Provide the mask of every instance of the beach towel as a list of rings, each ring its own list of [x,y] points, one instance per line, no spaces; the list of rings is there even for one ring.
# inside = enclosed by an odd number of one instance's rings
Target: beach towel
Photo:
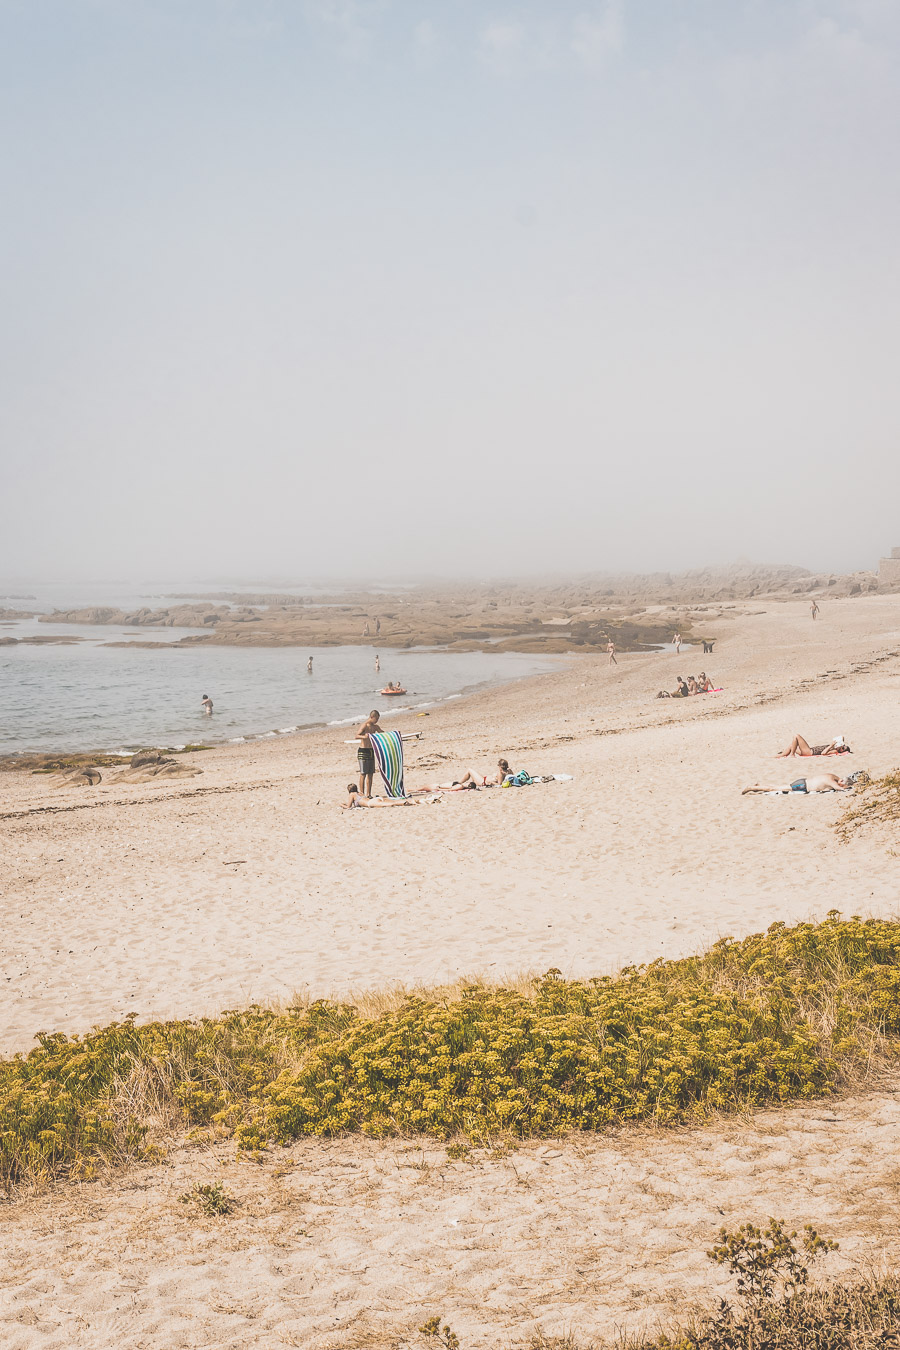
[[[377,766],[388,796],[394,798],[405,797],[403,767],[403,741],[400,731],[390,731],[370,731],[369,736]]]

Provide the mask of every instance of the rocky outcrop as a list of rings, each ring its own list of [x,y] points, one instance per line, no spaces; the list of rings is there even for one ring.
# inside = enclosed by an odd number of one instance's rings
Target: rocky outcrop
[[[39,623],[66,623],[102,626],[110,625],[140,627],[213,627],[232,612],[229,606],[214,608],[205,603],[157,609],[145,607],[132,611],[126,611],[109,607],[89,607],[40,615]]]
[[[73,787],[96,786],[102,782],[102,775],[98,767],[90,765],[77,767],[53,776],[51,780],[56,787]]]
[[[109,781],[117,783],[140,783],[162,778],[168,779],[195,776],[203,772],[198,767],[180,762],[157,751],[143,751],[133,756],[128,766],[113,776]]]

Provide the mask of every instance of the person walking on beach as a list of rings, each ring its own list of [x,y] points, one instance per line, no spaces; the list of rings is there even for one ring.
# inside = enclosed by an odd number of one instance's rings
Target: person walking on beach
[[[377,653],[375,656],[375,672],[376,674],[380,673],[380,658]]]
[[[611,639],[607,643],[608,661],[608,666],[617,665],[616,654],[616,646],[613,640]]]
[[[368,637],[370,634],[370,628],[368,620],[367,620],[364,625],[363,633],[363,637]]]
[[[812,599],[811,606],[811,617],[814,622],[816,620],[819,612],[819,608],[816,601]]]
[[[311,654],[308,659],[307,666],[307,673],[313,673],[313,658]]]
[[[358,752],[359,780],[359,794],[368,801],[372,796],[372,789],[375,770],[375,757],[370,738],[370,732],[378,730],[380,714],[378,710],[373,710],[356,734],[360,741]]]
[[[208,694],[204,694],[201,701],[201,705],[206,715],[212,715],[213,709],[213,703]]]
[[[672,643],[676,654],[680,654],[680,650],[682,643],[680,632],[676,631],[673,635]]]
[[[376,636],[380,634],[381,625],[380,622],[380,618],[376,617],[375,624],[375,632]]]

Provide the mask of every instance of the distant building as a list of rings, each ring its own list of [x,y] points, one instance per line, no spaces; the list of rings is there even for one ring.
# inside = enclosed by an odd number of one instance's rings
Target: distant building
[[[884,558],[880,560],[878,573],[879,581],[888,584],[900,584],[900,547],[893,547],[890,558]]]

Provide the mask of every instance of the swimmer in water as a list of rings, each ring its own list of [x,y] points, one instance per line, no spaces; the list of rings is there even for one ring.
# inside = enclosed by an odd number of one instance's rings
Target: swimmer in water
[[[213,711],[213,702],[207,693],[202,696],[201,705],[206,715],[211,715]]]

